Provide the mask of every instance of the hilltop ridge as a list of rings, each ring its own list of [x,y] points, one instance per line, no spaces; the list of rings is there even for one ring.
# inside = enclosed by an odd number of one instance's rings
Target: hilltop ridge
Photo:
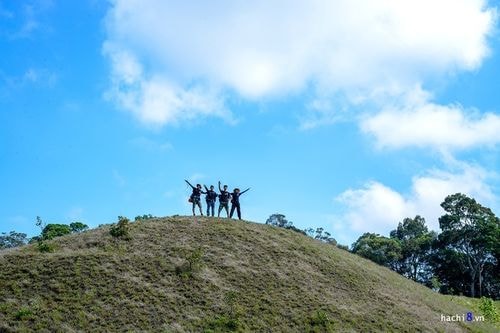
[[[358,256],[292,231],[261,224],[217,218],[172,216],[139,221],[131,224],[130,240],[116,239],[109,234],[109,225],[81,233],[61,237],[51,241],[55,248],[54,253],[40,253],[34,244],[0,253],[0,332],[13,332],[30,330],[72,332],[87,331],[220,332],[226,331],[255,332],[416,332],[495,332],[495,327],[484,323],[443,322],[440,315],[462,314],[471,311],[449,296],[444,296]]]

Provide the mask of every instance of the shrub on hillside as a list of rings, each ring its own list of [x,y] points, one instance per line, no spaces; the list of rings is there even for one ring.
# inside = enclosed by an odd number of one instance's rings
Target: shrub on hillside
[[[17,311],[14,315],[15,319],[20,321],[21,320],[25,320],[29,319],[33,316],[33,312],[30,309],[26,308],[21,308],[21,309]]]
[[[207,328],[204,332],[208,333],[225,332],[233,332],[238,331],[241,325],[239,319],[232,318],[227,315],[219,315],[213,319],[208,321]]]
[[[349,246],[341,244],[339,244],[337,243],[336,247],[343,250],[348,251],[349,251]]]
[[[239,294],[233,291],[229,291],[229,292],[225,294],[224,300],[226,305],[226,309],[225,309],[223,314],[219,315],[212,319],[208,321],[207,325],[208,329],[204,332],[228,332],[239,331],[244,328],[242,323],[240,319],[242,310],[239,304],[238,305]]]
[[[225,302],[227,306],[227,310],[226,311],[230,318],[236,319],[237,320],[240,316],[242,311],[238,301],[239,301],[239,295],[237,292],[233,291],[228,291],[230,292],[227,292],[224,298]]]
[[[40,253],[50,253],[54,252],[56,248],[54,244],[46,242],[47,241],[40,241],[42,242],[38,242],[37,247]]]
[[[308,332],[324,332],[328,333],[331,332],[335,332],[334,327],[334,322],[331,320],[326,312],[321,310],[318,310],[311,315],[308,320]]]
[[[121,216],[118,217],[118,221],[117,223],[112,225],[110,229],[110,235],[116,238],[120,238],[125,240],[129,240],[130,238],[130,222],[128,218]]]
[[[185,262],[182,264],[176,267],[176,274],[184,278],[192,278],[196,272],[200,270],[203,265],[203,252],[201,248],[196,249],[191,251],[186,251],[184,255]]]
[[[495,304],[492,299],[484,297],[482,297],[480,301],[479,308],[480,310],[487,320],[496,323],[500,321],[500,315],[497,310]]]
[[[142,214],[144,215],[140,215],[136,216],[134,220],[137,221],[142,221],[156,218],[156,216],[154,216],[151,214]]]

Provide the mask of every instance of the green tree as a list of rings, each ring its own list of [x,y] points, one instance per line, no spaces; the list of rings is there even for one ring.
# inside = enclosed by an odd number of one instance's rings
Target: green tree
[[[49,240],[54,238],[57,237],[69,234],[73,231],[72,230],[70,226],[63,224],[47,224],[43,229],[41,235],[43,239]]]
[[[85,224],[81,222],[74,222],[69,225],[72,233],[77,233],[82,232],[88,229],[89,228],[88,225]]]
[[[11,233],[1,233],[0,238],[0,249],[11,248],[21,246],[27,243],[28,239],[27,240],[27,235],[24,233],[20,233],[13,231],[9,232]]]
[[[293,222],[287,220],[285,216],[285,215],[277,213],[274,214],[273,214],[266,220],[266,224],[291,230],[306,235],[305,231],[299,229],[293,225]]]
[[[364,233],[352,246],[352,252],[371,260],[379,264],[390,268],[396,271],[399,259],[401,258],[401,246],[398,240],[382,236],[378,234],[370,233]]]
[[[154,216],[151,214],[142,214],[144,215],[140,215],[136,216],[134,220],[137,221],[142,221],[156,218],[156,216]]]
[[[429,262],[430,256],[432,252],[432,245],[437,236],[436,232],[429,231],[425,223],[425,219],[418,215],[414,218],[406,218],[398,224],[398,227],[390,232],[390,237],[398,240],[401,245],[401,257],[398,262],[397,267],[397,271],[401,274],[415,281],[423,283],[428,283],[432,277],[432,271]]]
[[[433,251],[429,261],[435,278],[438,282],[440,292],[444,294],[467,294],[469,289],[469,276],[467,269],[465,256],[461,253],[457,252],[453,249],[445,247],[438,238],[433,245],[434,250]]]
[[[274,213],[276,214],[272,214],[266,221],[266,224],[278,227],[286,228],[288,226],[293,225],[293,223],[287,220],[285,216],[285,215],[277,213]]]
[[[318,240],[322,241],[329,244],[336,245],[337,243],[337,241],[333,238],[329,232],[324,231],[324,228],[320,227],[316,229],[314,238]]]
[[[30,241],[30,243],[35,242],[37,242],[37,246],[39,251],[42,252],[53,252],[55,248],[53,245],[45,241],[48,239],[46,234],[44,234],[44,230],[46,230],[47,226],[39,216],[36,217],[37,223],[36,221],[36,226],[40,228],[42,231],[41,235],[33,237]],[[50,230],[50,228],[46,231]]]
[[[500,299],[500,249],[498,249],[500,246],[500,234],[497,239],[497,248],[494,252],[495,261],[486,263],[483,272],[483,295],[496,299]]]
[[[460,193],[456,193],[447,197],[441,205],[447,213],[439,218],[439,222],[442,232],[439,236],[439,243],[441,250],[444,248],[455,252],[460,255],[465,262],[464,265],[468,272],[470,293],[472,297],[476,297],[476,284],[477,284],[479,297],[482,297],[483,271],[486,265],[495,263],[495,258],[494,254],[495,250],[498,246],[500,231],[500,221],[489,208],[485,207],[478,203],[472,198]]]

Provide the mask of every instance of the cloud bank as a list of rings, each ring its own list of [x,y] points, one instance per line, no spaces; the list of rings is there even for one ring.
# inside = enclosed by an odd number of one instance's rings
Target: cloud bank
[[[110,97],[145,123],[164,125],[206,116],[226,117],[229,112],[224,109],[228,93],[249,100],[277,98],[311,89],[326,94],[342,93],[354,100],[379,92],[404,89],[431,77],[446,75],[451,72],[476,69],[488,54],[487,40],[495,23],[496,12],[482,0],[427,0],[408,2],[385,0],[313,0],[309,1],[289,0],[243,2],[239,1],[213,1],[209,2],[146,0],[113,0],[105,20],[107,36],[103,49],[112,66],[112,85]]]
[[[500,143],[500,115],[493,113],[481,113],[475,109],[468,109],[458,104],[450,105],[441,105],[431,102],[424,92],[418,91],[410,98],[405,100],[404,105],[387,107],[379,113],[364,118],[361,122],[360,126],[363,132],[375,139],[375,144],[378,148],[397,149],[410,147],[433,148],[443,151],[469,149],[481,146],[493,146]]]
[[[360,188],[346,190],[335,199],[346,207],[346,211],[338,224],[356,232],[374,232],[387,235],[404,218],[419,215],[425,218],[428,226],[435,231],[439,230],[438,218],[445,213],[439,205],[449,195],[459,192],[473,197],[485,206],[495,204],[496,198],[491,188],[488,184],[489,179],[494,176],[480,167],[458,162],[459,171],[453,172],[438,170],[430,170],[425,175],[414,177],[410,193],[401,193],[394,189],[379,182],[374,181],[368,182]]]

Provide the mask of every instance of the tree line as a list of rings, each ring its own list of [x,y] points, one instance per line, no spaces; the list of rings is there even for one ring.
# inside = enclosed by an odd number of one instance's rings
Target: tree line
[[[0,249],[12,248],[24,245],[53,239],[53,238],[73,233],[78,233],[87,230],[89,227],[85,224],[81,222],[73,222],[68,225],[64,224],[54,223],[44,224],[40,217],[37,216],[37,221],[36,225],[41,229],[41,234],[28,239],[27,234],[14,231],[7,233],[4,232],[0,234]]]
[[[40,244],[51,239],[69,234],[82,232],[89,229],[88,225],[81,222],[76,221],[69,224],[51,223],[47,224],[43,222],[41,218],[37,215],[35,225],[41,229],[40,235],[29,238],[27,234],[14,231],[0,233],[0,250],[3,249],[18,247],[23,245],[36,243]],[[110,233],[114,236],[122,237],[127,233],[129,220],[125,217],[119,216],[119,220],[116,224],[112,225]],[[135,221],[139,221],[157,218],[150,214],[145,214],[143,215],[139,215],[135,217]]]
[[[440,233],[428,229],[425,219],[418,215],[413,218],[406,218],[398,224],[388,237],[373,233],[364,233],[350,247],[338,244],[332,236],[322,228],[301,230],[296,227],[281,214],[272,214],[266,224],[293,230],[359,255],[391,269],[408,278],[425,285],[444,294],[463,295],[473,297],[486,296],[495,299],[500,299],[500,219],[488,208],[483,206],[474,199],[463,194],[458,193],[445,197],[441,205],[445,212],[439,219]]]
[[[472,297],[487,296],[496,299],[500,299],[500,219],[488,208],[483,206],[474,199],[463,194],[457,193],[446,197],[441,206],[446,213],[439,218],[440,233],[428,230],[424,218],[418,215],[413,218],[406,218],[398,224],[397,228],[391,231],[389,237],[371,233],[364,233],[352,246],[352,252],[385,266],[415,281],[446,294],[464,295]]]

